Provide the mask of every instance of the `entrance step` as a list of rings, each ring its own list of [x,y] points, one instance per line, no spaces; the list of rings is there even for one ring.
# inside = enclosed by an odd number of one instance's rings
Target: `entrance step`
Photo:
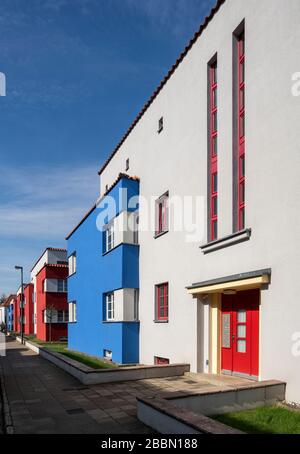
[[[182,433],[186,434],[205,433],[232,433],[233,429],[218,423],[210,418],[212,416],[264,406],[274,405],[285,400],[286,383],[275,380],[257,382],[242,378],[218,375],[186,373],[183,379],[186,383],[190,382],[189,389],[149,398],[138,398],[138,416],[141,421],[161,433],[166,434]]]

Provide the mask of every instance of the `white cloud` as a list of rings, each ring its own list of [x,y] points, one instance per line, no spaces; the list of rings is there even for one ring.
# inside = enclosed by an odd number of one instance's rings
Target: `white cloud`
[[[1,196],[0,201],[0,235],[24,237],[42,236],[46,238],[55,238],[66,234],[89,207],[96,200],[98,193],[98,184],[97,169],[96,165],[76,168],[34,167],[18,169],[0,167],[0,174],[6,176],[0,183]]]
[[[68,167],[33,167],[16,168],[0,166],[0,219],[0,294],[14,292],[18,286],[19,278],[13,267],[18,263],[24,266],[25,274],[25,280],[29,279],[29,271],[32,265],[44,248],[51,246],[66,246],[64,239],[66,235],[78,222],[95,201],[98,195],[98,184],[97,165],[81,166]]]

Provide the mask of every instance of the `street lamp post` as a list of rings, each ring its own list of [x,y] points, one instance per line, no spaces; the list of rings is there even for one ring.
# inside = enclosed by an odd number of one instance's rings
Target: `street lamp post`
[[[24,327],[23,323],[24,313],[24,300],[23,289],[24,291],[23,285],[24,287],[23,280],[23,267],[21,266],[15,266],[16,271],[17,270],[20,270],[21,276],[21,290],[20,309],[20,318],[21,324],[20,322],[21,328],[21,343],[24,344]]]

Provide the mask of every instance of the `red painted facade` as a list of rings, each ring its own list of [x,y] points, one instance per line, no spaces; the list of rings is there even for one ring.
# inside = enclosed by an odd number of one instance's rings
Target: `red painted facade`
[[[50,323],[45,323],[44,316],[46,309],[54,309],[58,311],[68,311],[67,292],[49,291],[44,291],[44,282],[46,279],[57,280],[66,280],[68,276],[68,265],[56,265],[46,264],[36,276],[36,305],[37,327],[36,337],[40,340],[46,341],[50,341],[50,335],[51,337],[51,341],[58,341],[63,337],[67,337],[67,323],[61,323],[55,322],[51,323],[51,334],[50,331]]]
[[[14,305],[14,317],[13,330],[18,333],[20,333],[21,332],[20,317],[21,297],[21,294],[18,294]]]
[[[25,323],[24,326],[24,333],[25,335],[29,335],[34,333],[34,329],[33,316],[34,312],[33,295],[34,288],[33,284],[27,284],[24,289],[24,303],[25,301],[24,308]]]

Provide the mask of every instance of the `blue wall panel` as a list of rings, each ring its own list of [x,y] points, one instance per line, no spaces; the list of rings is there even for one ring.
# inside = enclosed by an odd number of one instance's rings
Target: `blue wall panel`
[[[104,349],[113,350],[113,360],[120,363],[137,363],[139,359],[139,322],[103,322],[103,295],[108,292],[123,288],[139,288],[139,247],[135,245],[122,244],[103,256],[103,238],[102,231],[97,228],[97,219],[99,224],[99,215],[103,214],[103,208],[105,204],[104,198],[100,208],[96,207],[68,240],[68,256],[76,250],[77,262],[76,274],[69,277],[68,296],[68,301],[77,301],[77,323],[69,323],[69,332],[68,336],[69,348],[97,356],[103,356]],[[123,178],[112,190],[109,195],[115,198],[116,204],[116,215],[127,208],[129,198],[139,193],[139,185],[137,181],[130,180]],[[125,196],[119,197],[119,188],[127,189]],[[112,219],[106,219],[107,223]]]

